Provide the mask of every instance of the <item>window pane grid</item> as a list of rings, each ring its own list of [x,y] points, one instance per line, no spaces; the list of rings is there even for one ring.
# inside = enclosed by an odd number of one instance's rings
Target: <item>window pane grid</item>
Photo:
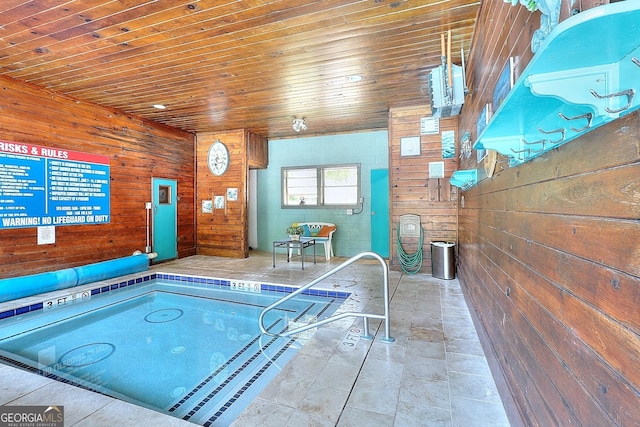
[[[338,165],[336,166],[326,166],[295,168],[283,168],[282,173],[283,206],[352,206],[358,205],[360,192],[359,165]]]
[[[284,172],[284,178],[285,182],[283,187],[284,193],[284,206],[317,205],[317,173],[315,168],[309,168],[307,169],[289,169]]]

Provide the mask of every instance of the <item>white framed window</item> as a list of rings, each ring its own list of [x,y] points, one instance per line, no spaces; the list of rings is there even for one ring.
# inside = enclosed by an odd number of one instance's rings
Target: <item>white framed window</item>
[[[281,168],[282,194],[282,208],[319,207],[357,207],[360,197],[360,164],[347,164],[345,165],[334,165],[287,167]]]

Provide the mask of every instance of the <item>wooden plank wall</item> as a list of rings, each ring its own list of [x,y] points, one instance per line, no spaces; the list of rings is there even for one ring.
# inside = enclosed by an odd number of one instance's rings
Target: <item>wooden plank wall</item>
[[[135,249],[144,251],[146,244],[146,215],[145,202],[151,201],[151,177],[176,179],[178,183],[178,256],[195,254],[194,187],[194,135],[134,117],[121,112],[74,99],[5,77],[0,77],[0,139],[108,156],[110,160],[111,184],[111,220],[110,224],[56,226],[56,244],[37,246],[37,228],[0,229],[0,278],[50,271],[131,255]]]
[[[268,139],[262,136],[246,131],[248,158],[248,165],[250,169],[266,169],[268,166]]]
[[[508,385],[499,391],[513,396],[519,413],[509,412],[512,418],[520,416],[526,425],[619,426],[637,425],[640,413],[640,225],[640,117],[637,112],[602,127],[518,167],[503,170],[460,195],[465,197],[464,207],[460,206],[458,269],[459,279],[475,310],[488,341],[483,343],[495,356]],[[495,81],[508,56],[530,57],[528,45],[532,31],[539,23],[539,16],[502,2],[483,2],[468,69],[472,90],[461,115],[460,130],[473,129],[481,106],[490,101]],[[470,160],[460,166],[464,169],[474,167]]]
[[[432,241],[456,241],[457,229],[457,190],[449,184],[449,178],[457,166],[457,158],[442,159],[441,135],[421,135],[420,123],[421,117],[431,117],[431,110],[429,106],[398,108],[391,109],[389,115],[389,154],[390,216],[391,234],[389,264],[392,269],[399,270],[402,266],[398,255],[397,226],[402,215],[409,214],[419,215],[424,233],[422,245],[422,265],[421,272],[431,273],[431,260],[430,247]],[[401,138],[420,136],[421,148],[419,156],[400,156]],[[445,179],[429,179],[429,162],[445,161]],[[403,250],[408,254],[416,254],[419,248],[418,239],[403,237],[401,241]],[[458,117],[440,119],[440,131],[451,130],[457,131]]]
[[[197,207],[197,254],[210,255],[238,258],[245,258],[249,256],[247,207],[248,151],[247,133],[243,130],[216,133],[198,133],[197,138],[197,196],[196,201]],[[214,176],[209,170],[207,162],[207,156],[209,148],[217,138],[224,143],[229,151],[229,165],[227,170],[222,176]],[[203,200],[213,200],[215,196],[225,196],[225,209],[214,209],[212,213],[204,213],[201,208]],[[238,190],[238,201],[233,201],[226,200],[226,193],[228,188],[234,188]]]

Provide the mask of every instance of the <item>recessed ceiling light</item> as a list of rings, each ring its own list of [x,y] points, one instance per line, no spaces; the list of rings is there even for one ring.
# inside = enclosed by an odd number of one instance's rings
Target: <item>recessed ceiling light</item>
[[[362,80],[363,76],[359,74],[356,74],[348,76],[348,81],[353,82],[358,82]]]
[[[157,109],[162,109],[160,110],[166,109],[166,106],[162,104],[154,104],[153,107]]]

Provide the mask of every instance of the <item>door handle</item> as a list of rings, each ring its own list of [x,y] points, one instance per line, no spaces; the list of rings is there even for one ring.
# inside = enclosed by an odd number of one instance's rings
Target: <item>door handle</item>
[[[372,210],[371,215],[375,215],[375,211],[373,211]]]

